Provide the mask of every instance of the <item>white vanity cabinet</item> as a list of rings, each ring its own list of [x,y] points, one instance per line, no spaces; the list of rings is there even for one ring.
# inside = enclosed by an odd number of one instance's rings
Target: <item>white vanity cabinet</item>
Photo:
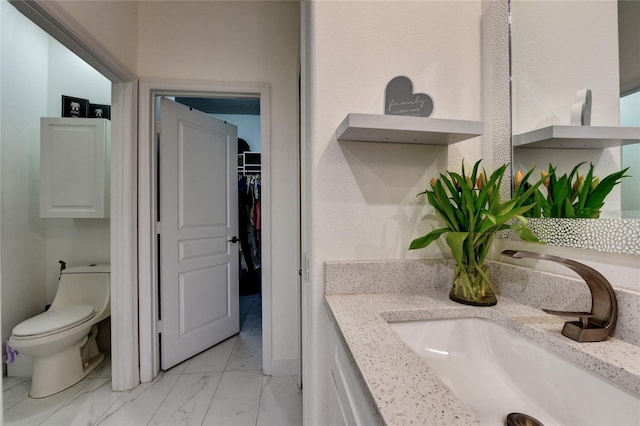
[[[105,119],[91,118],[41,118],[40,173],[40,218],[109,218],[110,205],[109,158],[110,134],[110,121]]]
[[[329,401],[330,409],[329,418],[332,425],[342,425],[349,426],[358,425],[368,426],[381,424],[377,416],[374,416],[372,402],[366,397],[354,368],[350,363],[350,359],[338,335],[334,325],[331,329],[331,350],[330,371],[331,389]]]

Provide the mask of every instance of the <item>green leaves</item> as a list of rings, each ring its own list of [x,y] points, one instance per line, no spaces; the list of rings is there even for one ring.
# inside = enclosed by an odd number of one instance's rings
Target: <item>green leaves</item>
[[[524,221],[516,224],[510,225],[510,229],[517,233],[520,238],[524,241],[531,242],[536,242],[536,243],[540,242],[535,234],[525,225],[527,221]]]
[[[426,235],[422,237],[413,240],[410,245],[410,249],[418,249],[426,247],[438,238],[443,233],[449,232],[449,228],[441,228],[432,231]]]
[[[466,232],[449,232],[446,237],[446,241],[450,248],[454,259],[458,264],[463,262],[463,258],[465,253],[464,247],[464,243],[470,233]]]
[[[504,164],[492,173],[488,179],[485,170],[480,171],[480,161],[477,161],[469,175],[465,174],[464,161],[461,168],[462,174],[450,171],[441,174],[439,178],[431,180],[431,187],[420,194],[426,195],[428,200],[444,223],[445,227],[434,230],[424,236],[414,239],[410,245],[410,249],[417,249],[426,247],[444,233],[448,233],[447,240],[453,251],[459,250],[453,248],[459,246],[460,253],[453,253],[454,257],[467,255],[463,248],[465,241],[473,247],[477,238],[466,238],[473,233],[494,233],[501,230],[510,229],[523,233],[528,240],[538,241],[532,231],[526,232],[526,219],[522,216],[535,205],[535,192],[543,179],[516,194],[513,198],[502,203],[500,199],[500,186],[508,165]],[[514,221],[520,225],[513,228]]]
[[[598,218],[606,197],[611,191],[626,175],[627,168],[609,175],[600,181],[598,177],[594,175],[594,167],[591,163],[586,177],[578,173],[580,167],[586,163],[582,162],[573,168],[569,175],[565,174],[559,177],[556,171],[556,167],[549,165],[548,179],[545,183],[547,190],[546,198],[538,189],[533,195],[534,207],[525,214],[529,217],[574,218]],[[521,185],[516,182],[515,193],[524,193],[524,189],[532,186],[527,182],[533,167],[524,179]]]

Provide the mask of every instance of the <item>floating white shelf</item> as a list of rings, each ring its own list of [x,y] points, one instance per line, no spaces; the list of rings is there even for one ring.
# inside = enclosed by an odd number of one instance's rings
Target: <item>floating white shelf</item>
[[[482,135],[482,122],[472,121],[405,116],[362,114],[349,113],[336,130],[336,136],[339,141],[356,141],[436,145],[447,145]]]
[[[554,125],[513,136],[513,142],[514,148],[540,148],[563,149],[598,149],[614,147],[631,144],[640,143],[640,127],[619,127],[585,126]]]

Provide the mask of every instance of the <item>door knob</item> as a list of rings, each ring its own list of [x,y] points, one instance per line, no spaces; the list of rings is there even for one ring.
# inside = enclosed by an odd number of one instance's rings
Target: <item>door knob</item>
[[[235,243],[237,243],[239,240],[239,238],[235,236],[234,236],[229,240],[228,241],[228,242]]]

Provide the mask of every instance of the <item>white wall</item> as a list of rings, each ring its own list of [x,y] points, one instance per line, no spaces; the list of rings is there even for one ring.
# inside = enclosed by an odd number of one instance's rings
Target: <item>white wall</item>
[[[235,125],[238,127],[238,137],[247,140],[252,152],[261,152],[261,130],[260,132],[261,119],[259,115],[233,114],[209,114],[211,115]]]
[[[6,2],[2,0],[2,96],[1,100],[2,132],[1,147],[2,193],[1,238],[3,253],[1,265],[3,317],[2,339],[8,338],[13,327],[23,320],[43,310],[45,305],[53,300],[58,285],[59,259],[65,260],[70,265],[97,262],[109,263],[109,220],[39,219],[39,177],[40,117],[61,115],[61,94],[87,98],[96,103],[110,104],[111,83],[33,24]]]
[[[514,134],[554,124],[570,124],[570,107],[575,101],[576,90],[586,88],[593,89],[592,125],[619,125],[619,81],[617,11],[617,0],[607,0],[592,2],[561,1],[541,2],[522,0],[514,0],[512,4],[512,60],[514,84],[513,90]]]
[[[310,48],[314,64],[310,71],[313,133],[311,142],[313,175],[312,199],[318,204],[314,207],[314,246],[326,249],[326,260],[358,259],[417,258],[424,256],[424,252],[407,252],[410,240],[431,227],[422,220],[425,212],[415,207],[424,202],[424,198],[416,198],[416,194],[425,188],[430,178],[449,166],[459,168],[463,155],[469,165],[480,156],[480,137],[451,148],[433,146],[338,142],[335,137],[336,128],[349,112],[383,114],[385,85],[396,75],[406,75],[413,80],[415,91],[429,93],[434,100],[434,118],[480,120],[480,76],[479,3],[475,2],[320,2],[315,5],[311,27],[315,44]],[[353,25],[353,16],[358,16],[357,32]]]
[[[113,1],[109,0],[86,0],[82,1],[72,0],[56,0],[56,4],[69,16],[78,22],[108,50],[116,60],[122,63],[129,70],[135,74],[137,68],[138,54],[137,32],[138,16],[138,1],[126,0]]]
[[[570,107],[575,101],[576,90],[588,88],[592,90],[592,100],[591,125],[596,126],[619,126],[619,80],[617,8],[617,0],[608,0],[588,2],[564,1],[537,1],[517,0],[512,2],[512,40],[513,96],[513,133],[518,134],[554,124],[570,125]],[[561,174],[568,173],[581,161],[588,162],[581,169],[581,174],[586,175],[589,163],[594,163],[596,175],[603,177],[620,169],[620,147],[601,150],[581,150],[515,149],[516,169],[526,170],[534,164],[537,168],[536,177],[543,170],[548,170],[549,162],[558,167],[557,172]],[[620,216],[620,187],[616,186],[608,196],[603,211],[612,217]]]
[[[61,96],[65,95],[89,99],[91,103],[102,104],[111,104],[111,82],[65,47],[52,38],[49,38],[48,88],[47,101],[47,114],[51,117],[62,117]]]
[[[46,231],[46,270],[47,298],[49,303],[54,299],[57,290],[59,271],[58,260],[65,260],[69,266],[93,263],[110,263],[110,219],[45,219]],[[47,117],[61,117],[61,95],[65,95],[89,99],[91,103],[111,105],[111,82],[54,39],[49,38],[47,101]]]
[[[45,224],[39,217],[39,118],[46,115],[47,99],[47,81],[48,37],[5,0],[0,3],[2,40],[0,65],[2,69],[0,112],[2,126],[0,135],[1,205],[0,243],[2,247],[0,270],[2,281],[1,297],[2,305],[2,344],[9,337],[14,326],[26,318],[42,311],[46,303],[45,270]]]
[[[304,86],[305,124],[305,196],[309,198],[305,207],[305,252],[312,258],[306,303],[308,311],[304,358],[305,367],[304,424],[328,424],[327,399],[330,390],[327,363],[328,320],[323,303],[324,285],[323,263],[327,261],[341,260],[421,258],[442,256],[438,244],[415,253],[407,250],[411,239],[426,233],[435,222],[423,218],[431,211],[423,207],[425,199],[415,197],[426,185],[429,179],[450,166],[458,168],[463,155],[470,165],[481,153],[479,137],[449,150],[445,147],[344,142],[336,141],[335,130],[348,113],[383,114],[385,85],[395,76],[406,75],[413,81],[415,91],[427,93],[434,99],[434,118],[481,120],[480,41],[480,2],[471,1],[379,2],[355,2],[312,2],[304,4],[310,11],[306,17]]]
[[[266,82],[270,84],[271,96],[271,159],[272,243],[270,248],[272,255],[272,352],[274,369],[294,373],[297,366],[299,339],[299,329],[297,320],[299,251],[298,238],[298,141],[297,84],[299,4],[295,2],[244,1],[240,2],[139,2],[138,72],[141,77],[208,80],[239,82]]]

